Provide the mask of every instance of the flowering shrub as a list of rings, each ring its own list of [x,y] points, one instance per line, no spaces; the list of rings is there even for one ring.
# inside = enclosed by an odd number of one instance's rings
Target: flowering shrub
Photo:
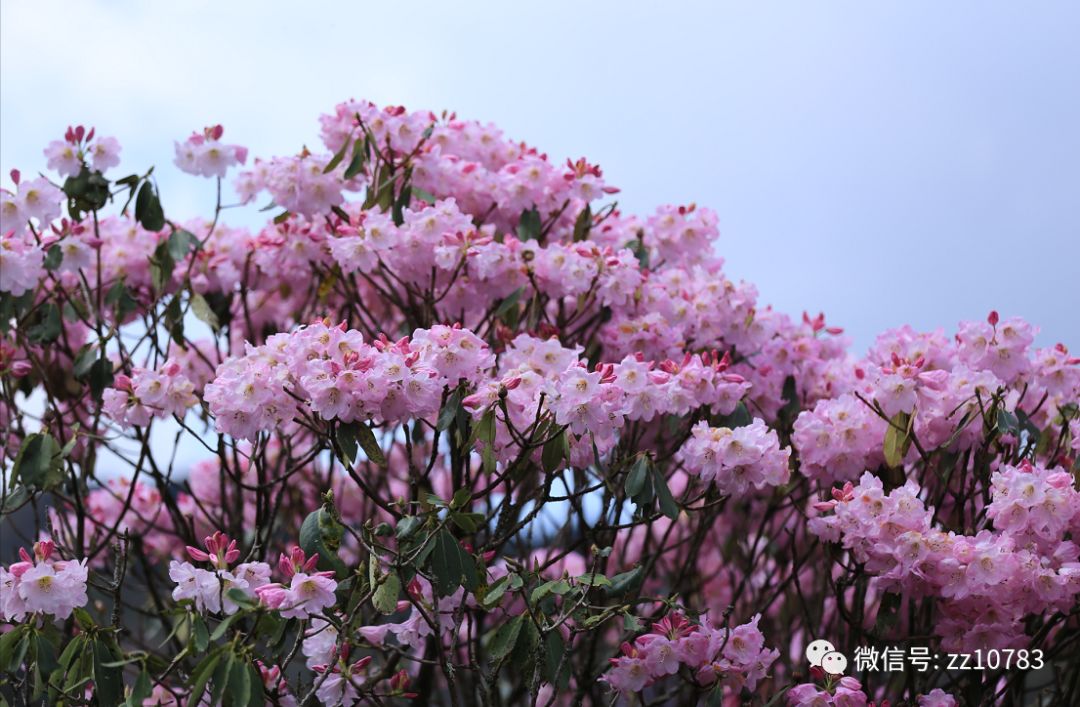
[[[1080,362],[1062,345],[1036,350],[1031,324],[997,316],[961,324],[955,337],[903,327],[885,332],[862,358],[822,316],[793,318],[760,304],[754,287],[725,278],[715,213],[699,206],[664,206],[643,219],[619,211],[602,170],[582,159],[559,162],[489,125],[351,100],[321,118],[323,148],[253,161],[215,125],[175,143],[175,164],[186,173],[218,181],[218,201],[206,219],[182,220],[165,210],[152,171],[119,177],[120,143],[78,126],[44,149],[49,175],[30,180],[15,172],[0,196],[0,401],[4,564],[0,572],[0,698],[10,703],[131,705],[638,704],[942,705],[1019,703],[1037,688],[1056,704],[1076,704],[1080,629]],[[1037,662],[953,671],[942,656],[996,649],[1040,656]],[[942,657],[926,666],[881,670],[857,658],[889,646]],[[225,224],[231,210],[268,202],[269,219],[257,233]],[[846,655],[808,664],[803,651],[817,638]],[[221,200],[228,179],[240,200]]]

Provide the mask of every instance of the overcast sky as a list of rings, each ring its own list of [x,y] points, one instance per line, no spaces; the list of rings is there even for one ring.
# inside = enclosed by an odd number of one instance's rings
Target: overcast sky
[[[1039,343],[1080,342],[1080,40],[1080,2],[858,2],[772,3],[490,2],[124,2],[5,0],[0,7],[0,167],[33,173],[45,167],[40,148],[76,122],[120,138],[130,172],[156,163],[165,206],[173,218],[207,214],[214,203],[209,183],[179,175],[172,163],[172,141],[208,124],[224,123],[227,141],[247,144],[255,155],[289,154],[319,141],[317,116],[349,96],[417,108],[454,109],[463,117],[489,120],[559,159],[584,155],[603,167],[625,209],[645,214],[659,204],[696,202],[718,210],[729,273],[757,284],[763,300],[791,313],[824,310],[830,323],[846,327],[861,352],[880,330],[906,322],[951,333],[959,319],[984,317],[990,309],[1025,316],[1042,327]]]

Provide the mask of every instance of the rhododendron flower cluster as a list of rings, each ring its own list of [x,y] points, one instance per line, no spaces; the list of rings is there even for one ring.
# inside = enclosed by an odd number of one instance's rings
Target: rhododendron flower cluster
[[[21,165],[0,192],[0,549],[34,545],[0,564],[0,702],[119,705],[618,704],[964,705],[1022,703],[1038,690],[1055,705],[1080,702],[1075,649],[1080,633],[1080,361],[1064,343],[1037,344],[1038,328],[1021,318],[975,312],[952,332],[891,328],[861,353],[824,314],[778,312],[753,285],[727,277],[718,214],[699,204],[663,204],[640,216],[621,209],[608,174],[585,158],[552,156],[489,125],[442,113],[349,100],[319,118],[321,144],[254,158],[219,125],[162,140],[163,160],[218,187],[203,212],[173,214],[149,165],[120,165],[120,144],[91,128],[73,127],[45,148],[40,165]],[[981,669],[877,669],[860,661],[867,648],[981,656]],[[836,675],[805,659],[823,640],[849,663]],[[234,208],[266,217],[252,228],[237,227]]]
[[[653,624],[651,631],[635,639],[634,643],[624,642],[621,648],[622,656],[611,659],[611,668],[601,678],[621,692],[639,692],[651,683],[677,673],[682,665],[689,668],[698,682],[708,685],[721,681],[733,686],[753,691],[778,656],[778,651],[764,648],[765,640],[757,626],[760,617],[754,617],[750,622],[731,629],[713,627],[707,620],[700,625],[691,624],[681,614],[672,614]]]
[[[63,560],[55,557],[55,544],[48,539],[34,544],[32,557],[23,547],[18,550],[21,561],[0,568],[0,614],[5,621],[22,621],[29,615],[40,613],[49,615],[56,619],[67,619],[74,609],[85,605],[87,601],[87,583],[88,572],[85,561]]]

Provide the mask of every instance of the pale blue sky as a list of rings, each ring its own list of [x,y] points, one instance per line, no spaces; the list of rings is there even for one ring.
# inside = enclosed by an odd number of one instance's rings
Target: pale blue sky
[[[991,308],[1027,317],[1042,327],[1041,344],[1064,341],[1080,348],[1080,91],[1080,2],[818,2],[814,3],[444,2],[58,2],[5,0],[0,11],[0,167],[33,173],[45,166],[40,149],[72,122],[93,125],[124,143],[124,168],[157,164],[166,209],[175,217],[206,213],[213,207],[210,184],[180,176],[171,164],[172,142],[207,124],[224,123],[228,140],[249,145],[255,155],[286,154],[317,141],[317,116],[349,96],[419,108],[454,109],[462,116],[490,121],[558,158],[585,155],[601,165],[627,210],[646,213],[659,203],[695,201],[718,210],[729,273],[758,284],[762,300],[790,312],[825,310],[830,323],[846,327],[861,352],[879,330],[904,323],[951,332],[959,319],[984,317]]]

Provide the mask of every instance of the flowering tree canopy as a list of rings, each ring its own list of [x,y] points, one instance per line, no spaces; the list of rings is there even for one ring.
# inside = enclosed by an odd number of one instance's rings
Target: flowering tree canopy
[[[1080,362],[1062,345],[1037,350],[1031,324],[997,316],[961,323],[955,336],[903,327],[885,331],[861,358],[823,315],[791,317],[761,304],[753,286],[724,276],[715,213],[699,206],[663,206],[644,218],[620,212],[602,170],[583,159],[560,162],[486,124],[352,100],[321,117],[323,149],[253,161],[215,125],[175,144],[175,165],[193,176],[216,180],[218,199],[205,218],[175,221],[151,171],[118,177],[120,143],[79,126],[45,148],[48,175],[30,179],[16,172],[0,195],[0,404],[4,564],[0,570],[0,702],[128,705],[579,704],[1017,704],[1036,689],[1060,704],[1077,704],[1080,630]],[[886,670],[854,659],[889,648],[935,657],[928,666]],[[956,672],[944,656],[992,651],[1025,659]],[[226,225],[230,211],[266,205],[268,221],[257,233]],[[806,663],[815,639],[827,641],[831,658]],[[239,203],[222,200],[224,180],[231,178]],[[178,447],[202,456],[193,464],[177,463]]]

